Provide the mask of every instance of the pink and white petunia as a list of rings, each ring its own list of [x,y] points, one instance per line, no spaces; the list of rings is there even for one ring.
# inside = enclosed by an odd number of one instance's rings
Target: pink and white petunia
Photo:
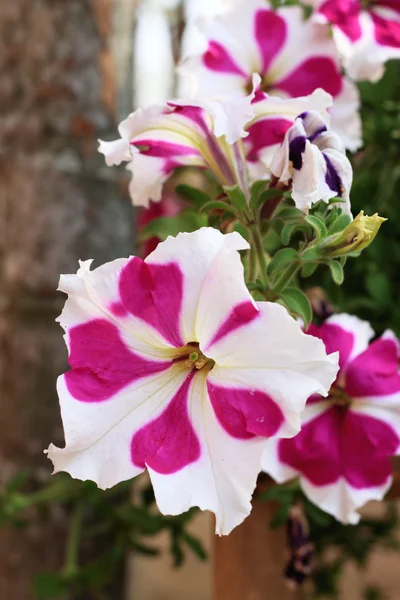
[[[198,24],[203,36],[203,51],[196,55],[184,57],[181,71],[188,79],[194,97],[209,98],[219,97],[236,90],[245,91],[251,89],[251,78],[253,73],[258,73],[262,78],[261,89],[265,92],[285,98],[310,95],[315,89],[321,88],[332,95],[334,102],[331,114],[333,129],[338,133],[349,150],[353,151],[361,146],[361,124],[358,112],[359,96],[355,85],[342,75],[338,53],[327,26],[304,20],[302,9],[298,7],[284,7],[274,11],[265,0],[236,0],[235,7],[231,12],[209,19],[202,18]]]
[[[221,99],[209,102],[176,100],[163,107],[152,107],[135,111],[119,125],[120,139],[112,142],[100,141],[99,151],[104,154],[107,165],[116,165],[127,161],[127,167],[132,173],[130,192],[134,205],[148,206],[150,201],[160,201],[163,185],[177,167],[190,166],[211,170],[220,185],[234,185],[238,183],[245,189],[255,178],[269,179],[271,161],[274,153],[297,116],[307,110],[318,110],[325,118],[329,118],[327,111],[332,103],[331,96],[320,89],[305,97],[282,99],[268,96],[259,89],[260,78],[256,73],[253,77],[252,92],[246,96],[237,91]]]
[[[136,257],[113,261],[91,271],[89,261],[82,263],[76,275],[61,276],[60,289],[69,295],[59,320],[64,329],[71,369],[58,379],[58,387],[66,444],[62,449],[50,445],[48,455],[53,462],[55,472],[66,471],[74,478],[94,480],[101,488],[109,488],[148,469],[154,488],[157,504],[164,514],[178,514],[194,506],[216,513],[216,532],[226,535],[249,514],[251,497],[260,468],[265,437],[294,435],[300,428],[300,413],[308,396],[314,393],[326,395],[337,371],[337,357],[328,357],[321,341],[303,333],[297,322],[278,304],[253,301],[245,285],[239,250],[249,248],[247,243],[237,232],[225,235],[212,228],[204,228],[192,233],[184,233],[163,242],[143,261]]]
[[[314,18],[317,22],[332,24],[334,38],[349,76],[357,80],[364,80],[377,81],[383,74],[385,62],[392,58],[400,58],[400,2],[396,0],[376,0],[369,2],[363,2],[359,0],[312,0],[308,2],[318,9]]]
[[[350,214],[350,202],[349,195],[352,182],[352,169],[339,136],[328,130],[325,122],[318,112],[312,111],[303,113],[297,117],[293,126],[287,131],[284,141],[281,146],[276,152],[271,167],[272,174],[284,185],[292,185],[292,197],[297,207],[306,212],[310,209],[312,205],[320,200],[327,202],[334,197],[342,198],[340,205],[345,213]]]
[[[310,334],[321,339],[325,344],[327,352],[339,351],[340,370],[327,399],[316,396],[310,397],[302,417],[302,430],[294,439],[266,442],[263,458],[263,469],[279,482],[283,482],[294,477],[299,477],[302,489],[312,502],[344,523],[357,523],[360,517],[357,510],[369,500],[381,500],[393,481],[390,458],[400,452],[400,392],[399,343],[390,331],[371,343],[374,332],[368,323],[350,315],[342,314],[330,317],[322,326],[312,325],[309,330]]]

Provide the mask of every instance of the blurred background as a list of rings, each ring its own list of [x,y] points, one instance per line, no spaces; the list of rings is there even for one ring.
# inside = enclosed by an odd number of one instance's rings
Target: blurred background
[[[314,575],[301,592],[288,592],[282,577],[286,559],[285,517],[277,503],[256,500],[252,516],[227,539],[214,538],[212,517],[193,511],[179,518],[162,518],[157,512],[146,478],[119,486],[104,494],[93,486],[61,476],[50,478],[51,465],[42,452],[52,440],[62,444],[62,430],[55,388],[56,377],[66,369],[66,352],[60,327],[55,322],[65,300],[56,290],[60,273],[76,272],[78,259],[94,258],[96,264],[150,249],[135,247],[136,229],[155,215],[172,214],[180,209],[171,185],[161,206],[139,213],[132,208],[128,192],[128,175],[123,168],[107,168],[97,149],[97,139],[114,139],[119,121],[136,107],[160,102],[186,91],[173,69],[183,49],[195,48],[199,42],[191,24],[197,16],[226,10],[227,0],[0,0],[0,600],[28,600],[38,598],[134,600],[239,600],[337,598],[348,600],[399,600],[400,531],[397,482],[386,504],[367,506],[364,521],[357,527],[342,527],[311,507],[309,516],[318,551]],[[354,212],[378,213],[390,219],[370,249],[347,267],[345,284],[339,288],[326,279],[327,299],[311,291],[317,307],[328,301],[340,309],[370,320],[378,333],[389,327],[400,335],[400,306],[398,299],[400,268],[400,116],[400,69],[396,63],[388,65],[384,79],[377,84],[361,84],[365,148],[354,157],[355,179],[352,196]],[[272,517],[276,528],[268,527]]]

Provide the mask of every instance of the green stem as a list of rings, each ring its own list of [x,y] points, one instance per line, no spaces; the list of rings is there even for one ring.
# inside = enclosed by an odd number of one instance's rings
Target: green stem
[[[279,295],[290,282],[293,277],[298,271],[301,265],[300,262],[296,262],[289,265],[285,268],[280,276],[275,283],[272,290],[270,295],[272,299]]]
[[[80,501],[75,508],[71,518],[70,526],[67,543],[64,571],[64,575],[69,576],[73,575],[76,571],[78,563],[78,553],[84,510],[84,505],[83,501]]]
[[[44,488],[32,493],[27,496],[27,506],[31,506],[44,503],[64,500],[70,497],[71,494],[67,491],[71,489],[71,483],[65,478],[60,478],[55,481],[51,484]]]
[[[266,288],[268,284],[267,269],[267,265],[266,254],[263,245],[263,241],[259,229],[257,222],[250,227],[251,239],[253,243],[253,247],[251,250],[254,254],[258,263],[260,278]]]
[[[248,250],[247,256],[247,260],[246,277],[247,282],[255,282],[257,263],[257,259],[256,254],[253,247]]]

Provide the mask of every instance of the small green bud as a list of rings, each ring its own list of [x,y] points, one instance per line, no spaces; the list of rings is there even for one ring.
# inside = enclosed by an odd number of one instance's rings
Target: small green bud
[[[366,216],[362,210],[345,229],[324,239],[318,246],[319,249],[324,258],[334,258],[344,256],[354,252],[358,252],[364,249],[371,244],[378,232],[382,223],[388,219],[380,217],[377,212],[372,216]]]

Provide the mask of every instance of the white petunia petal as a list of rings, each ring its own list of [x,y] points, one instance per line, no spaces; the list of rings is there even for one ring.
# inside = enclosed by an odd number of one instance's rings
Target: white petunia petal
[[[207,391],[205,378],[200,371],[194,381],[189,404],[189,413],[201,446],[201,455],[198,461],[171,475],[164,475],[149,469],[151,479],[154,487],[157,503],[161,511],[166,514],[179,514],[194,506],[198,506],[203,510],[210,510],[216,514],[216,534],[225,535],[242,522],[251,510],[251,498],[260,469],[263,438],[237,439],[229,435],[219,423],[211,406]]]

